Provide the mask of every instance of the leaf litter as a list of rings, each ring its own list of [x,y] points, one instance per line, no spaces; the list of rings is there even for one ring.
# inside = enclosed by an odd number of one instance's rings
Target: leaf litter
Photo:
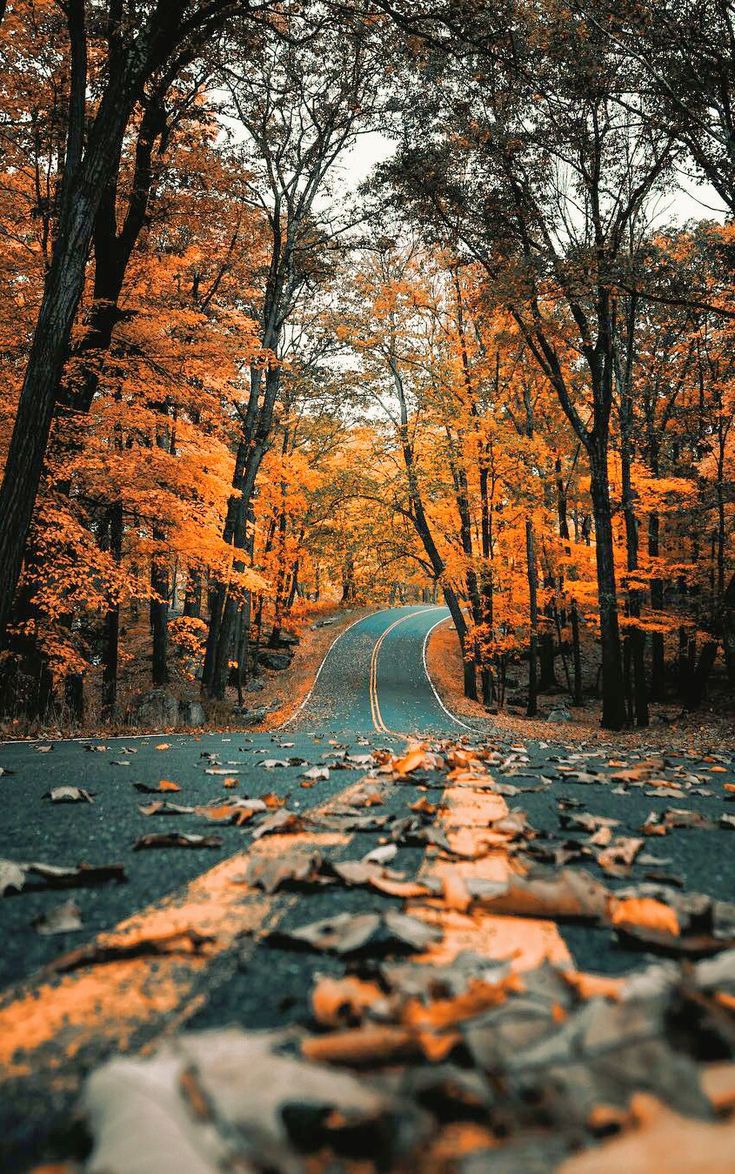
[[[382,842],[351,860],[306,847],[250,859],[245,882],[272,895],[282,889],[321,891],[327,885],[366,889],[378,906],[271,930],[264,939],[269,947],[322,954],[343,971],[315,977],[310,1018],[285,1034],[235,1029],[178,1035],[147,1060],[115,1059],[91,1076],[83,1098],[95,1144],[91,1167],[125,1170],[142,1143],[187,1169],[324,1169],[358,1157],[366,1170],[415,1169],[596,1172],[624,1165],[650,1174],[665,1167],[640,1162],[650,1141],[660,1157],[667,1129],[701,1154],[733,1142],[735,1084],[735,905],[683,889],[680,878],[666,877],[668,859],[648,852],[649,837],[691,827],[707,831],[730,825],[678,806],[653,813],[641,829],[586,811],[581,799],[559,796],[559,829],[531,827],[524,812],[498,807],[479,841],[447,810],[421,796],[400,813],[365,811],[366,789],[350,805],[307,816],[263,800],[217,803],[180,809],[218,821],[239,810],[254,820],[253,839],[317,828],[378,834]],[[668,759],[591,761],[602,753],[558,755],[535,779],[524,747],[479,747],[417,744],[398,757],[382,750],[351,766],[371,770],[366,786],[415,784],[506,796],[565,783],[607,784],[618,793],[639,787],[662,798],[703,794],[701,774]],[[455,911],[467,919],[482,917],[576,923],[612,935],[633,959],[664,958],[621,978],[580,974],[571,967],[548,964],[520,973],[507,961],[461,951],[450,962],[432,962],[432,949],[442,941],[442,920],[416,916],[423,909]],[[95,955],[93,945],[65,956],[69,968],[118,957],[116,949],[169,952],[207,947],[191,939],[111,946],[112,954]],[[444,870],[408,872],[393,866],[401,847],[426,846]],[[501,855],[508,864],[503,879],[472,871],[471,864]],[[304,771],[302,779],[318,784],[346,758],[328,757],[328,764]],[[0,874],[10,890],[25,866],[6,861]],[[147,814],[175,814],[168,800],[157,800]],[[713,1066],[718,1065],[718,1100],[708,1094]],[[295,764],[292,760],[265,760],[265,769]],[[207,840],[170,832],[163,839]],[[120,1122],[135,1121],[135,1140]]]

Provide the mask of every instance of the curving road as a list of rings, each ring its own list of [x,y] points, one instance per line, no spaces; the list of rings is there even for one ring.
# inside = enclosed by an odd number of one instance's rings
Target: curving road
[[[334,642],[321,666],[315,685],[302,708],[285,725],[294,730],[308,730],[324,726],[344,734],[368,734],[381,733],[398,736],[459,733],[472,728],[448,712],[436,693],[426,670],[425,647],[430,631],[449,616],[446,607],[424,606],[397,607],[370,615],[352,625]]]
[[[154,797],[134,790],[135,783],[156,787],[162,779],[174,780],[182,791],[164,797],[188,805],[203,804],[222,794],[222,778],[205,774],[209,761],[202,755],[213,754],[239,778],[238,794],[257,798],[273,790],[292,795],[289,806],[304,810],[340,791],[353,776],[340,770],[314,790],[299,790],[300,766],[259,770],[261,759],[295,756],[318,764],[331,738],[364,752],[358,742],[391,743],[401,734],[466,734],[469,729],[442,708],[425,671],[423,650],[428,631],[448,614],[443,607],[402,607],[375,613],[357,622],[337,638],[326,656],[308,700],[281,730],[267,733],[174,734],[92,740],[105,748],[93,752],[80,740],[58,740],[49,753],[39,753],[34,742],[0,744],[0,769],[0,795],[3,812],[0,836],[0,857],[18,861],[36,860],[59,865],[122,863],[126,869],[126,884],[70,890],[81,911],[84,927],[81,932],[43,937],[32,928],[32,921],[60,904],[64,891],[38,888],[0,899],[0,987],[33,971],[65,949],[82,943],[154,900],[167,895],[242,847],[242,831],[230,825],[204,829],[195,814],[157,819],[143,816],[137,808]],[[135,840],[149,832],[174,829],[188,834],[211,830],[222,838],[222,847],[197,851],[133,851]],[[50,788],[64,785],[84,788],[94,795],[94,803],[52,804],[46,796]],[[292,743],[285,755],[279,744]]]
[[[222,867],[242,873],[252,828],[206,823],[200,813],[146,816],[138,809],[154,798],[133,784],[156,788],[163,779],[174,780],[180,791],[160,796],[190,807],[220,801],[227,795],[261,798],[274,791],[296,813],[348,803],[365,765],[339,760],[344,748],[364,757],[368,747],[397,746],[413,734],[473,738],[474,731],[445,709],[427,677],[424,649],[429,632],[448,615],[442,607],[400,607],[365,616],[337,638],[325,658],[310,695],[288,723],[273,733],[183,734],[57,742],[47,751],[37,743],[0,744],[0,858],[65,865],[124,865],[126,882],[64,891],[36,886],[0,899],[0,1009],[40,1036],[41,1071],[31,1062],[28,1075],[4,1081],[0,1064],[0,1169],[18,1172],[57,1154],[52,1132],[66,1128],[80,1078],[111,1046],[102,1032],[77,1060],[65,1054],[67,1025],[44,1043],[44,988],[35,972],[63,952],[84,944],[139,911],[171,895],[174,908],[185,907],[192,880],[205,885]],[[261,1028],[308,1021],[307,995],[316,971],[340,972],[338,963],[320,956],[262,947],[241,949],[238,943],[208,964],[186,1014],[192,1028],[235,1023]],[[615,821],[622,834],[634,836],[649,813],[672,806],[667,793],[641,789],[622,792],[608,778],[624,748],[602,738],[580,758],[600,773],[578,786],[558,769],[569,749],[560,742],[528,742],[528,761],[502,777],[511,806],[522,807],[541,839],[559,837],[566,811],[578,808]],[[729,807],[722,783],[735,783],[735,761],[669,753],[663,766],[699,771],[708,784],[674,802],[710,817],[709,827],[676,827],[654,850],[653,864],[686,888],[731,900],[735,887],[734,834],[717,823]],[[257,915],[286,925],[372,908],[369,890],[335,887],[308,894],[308,914],[295,894]],[[565,925],[560,931],[579,968],[619,973],[641,961],[620,948],[606,929]],[[189,834],[216,833],[222,843],[203,850],[133,850],[139,836],[172,831]],[[80,909],[83,926],[79,932],[43,937],[33,923],[70,896]],[[133,1047],[153,1038],[181,1008],[156,987],[154,962],[151,993],[164,1000],[155,1017],[138,1022]],[[380,811],[401,815],[425,794],[414,778],[383,792]],[[372,829],[331,847],[349,860],[378,845],[381,832]],[[94,803],[52,804],[47,796],[50,787],[81,786],[94,794]],[[237,882],[216,890],[216,904],[227,918],[230,900],[251,901]],[[421,861],[421,848],[401,846],[395,866],[412,874]],[[329,777],[304,787],[305,764],[329,765]],[[500,747],[508,741],[486,724],[483,736]],[[236,790],[223,790],[223,771],[237,779]],[[273,852],[285,850],[289,838],[274,837]],[[587,834],[573,828],[562,833],[570,842]],[[114,1021],[101,996],[100,1014]],[[66,978],[57,984],[63,1004]]]

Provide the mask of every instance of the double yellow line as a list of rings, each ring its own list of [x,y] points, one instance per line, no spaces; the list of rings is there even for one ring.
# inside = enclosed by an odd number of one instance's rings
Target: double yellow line
[[[438,607],[432,606],[399,618],[395,621],[384,631],[376,642],[371,655],[369,685],[369,693],[372,719],[375,730],[398,737],[402,736],[391,730],[385,725],[379,705],[377,687],[377,678],[378,658],[383,643],[386,638],[396,627],[410,619],[430,611],[435,611]]]

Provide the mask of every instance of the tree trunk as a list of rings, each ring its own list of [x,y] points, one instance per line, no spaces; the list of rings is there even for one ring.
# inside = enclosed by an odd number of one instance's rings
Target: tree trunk
[[[202,591],[202,576],[200,570],[193,568],[189,571],[185,593],[183,615],[189,618],[201,618]]]
[[[477,700],[476,668],[474,658],[470,653],[470,644],[467,624],[458,598],[453,588],[445,585],[442,589],[446,605],[450,612],[458,636],[463,662],[463,674],[464,696],[472,700]]]
[[[530,630],[529,647],[529,676],[527,716],[532,717],[536,716],[538,710],[537,693],[537,636],[538,622],[537,573],[535,549],[535,538],[532,519],[528,518],[525,525],[526,535],[527,573],[529,592],[529,626]]]
[[[579,623],[579,616],[577,602],[573,598],[571,608],[571,616],[574,684],[573,689],[573,704],[578,707],[582,707],[584,703],[582,679],[581,654]]]
[[[114,717],[116,712],[119,661],[119,641],[120,607],[117,601],[109,606],[104,625],[102,663],[103,667],[101,708],[103,718],[110,719]],[[122,556],[123,516],[122,501],[117,501],[110,507],[109,526],[109,549],[115,561],[119,562]]]
[[[595,527],[595,538],[601,648],[602,652],[602,726],[614,730],[622,729],[626,723],[623,674],[617,602],[617,593],[606,446],[590,449],[591,490]]]
[[[246,552],[247,536],[247,524],[257,477],[268,443],[280,382],[280,367],[266,370],[263,402],[259,407],[259,395],[262,384],[262,371],[255,369],[251,372],[251,390],[241,438],[238,447],[233,484],[224,531],[224,539],[237,551]],[[229,664],[234,648],[234,632],[240,601],[229,589],[227,584],[221,583],[215,589],[205,659],[203,683],[209,696],[214,699],[224,699],[229,670]],[[240,573],[246,569],[244,556],[233,555],[233,569]]]
[[[155,595],[150,604],[150,621],[152,637],[152,682],[155,687],[167,685],[169,680],[168,665],[168,626],[169,604],[169,577],[166,557],[156,554],[151,561],[151,587]],[[161,530],[154,528],[153,535],[154,539],[160,541],[166,536]]]
[[[660,702],[665,698],[665,656],[664,633],[654,631],[651,636],[651,661],[650,700]],[[648,518],[648,536],[647,543],[648,555],[651,560],[658,558],[660,551],[660,520],[658,512],[652,511]],[[651,579],[650,587],[651,608],[661,614],[664,606],[664,586],[662,578],[656,576]]]
[[[56,241],[31,347],[13,429],[0,494],[0,516],[4,521],[0,534],[0,640],[4,638],[23,561],[24,550],[41,479],[48,440],[75,316],[83,289],[86,265],[97,211],[103,195],[117,169],[124,130],[140,84],[141,61],[110,78],[91,129],[85,155],[65,184]],[[139,46],[143,59],[146,50]]]

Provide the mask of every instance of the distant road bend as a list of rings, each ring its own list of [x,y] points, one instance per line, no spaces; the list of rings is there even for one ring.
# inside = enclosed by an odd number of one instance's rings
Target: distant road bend
[[[285,724],[285,729],[315,730],[322,726],[346,734],[372,734],[376,732],[401,736],[471,732],[471,727],[450,713],[441,702],[428,675],[425,651],[430,632],[450,616],[447,607],[422,605],[392,608],[365,617],[347,629],[335,640],[322,664],[315,684],[305,703]]]

